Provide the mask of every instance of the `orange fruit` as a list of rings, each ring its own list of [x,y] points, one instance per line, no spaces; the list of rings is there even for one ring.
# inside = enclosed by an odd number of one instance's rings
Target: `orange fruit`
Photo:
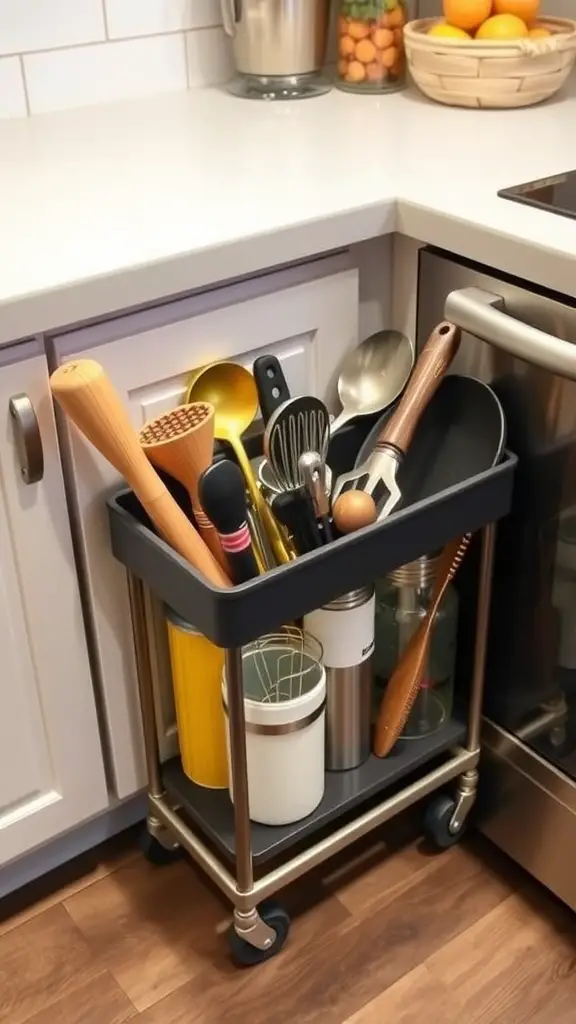
[[[387,28],[379,28],[372,32],[372,40],[377,49],[383,50],[390,46],[394,43],[394,31]]]
[[[355,58],[363,64],[367,65],[374,62],[377,57],[377,49],[373,42],[369,39],[365,39],[358,42],[355,47]]]
[[[528,29],[524,21],[514,15],[508,14],[500,14],[489,18],[482,24],[476,33],[475,38],[481,40],[510,40],[528,36]]]
[[[378,27],[386,28],[390,27],[390,22],[388,13],[384,13],[379,17],[378,22]]]
[[[536,27],[529,29],[529,37],[533,39],[540,39],[545,38],[553,36],[552,35],[551,31],[543,26],[536,26]]]
[[[366,76],[366,68],[361,62],[354,60],[348,66],[346,80],[353,82],[360,82],[364,80]]]
[[[443,23],[438,23],[430,28],[426,34],[429,36],[441,38],[466,39],[471,39],[471,36],[465,30]]]
[[[385,71],[380,62],[375,62],[368,65],[366,69],[366,74],[369,81],[377,82],[382,81],[385,76]]]
[[[339,43],[339,53],[341,57],[349,57],[353,55],[355,48],[355,42],[349,35],[345,35],[340,38]]]
[[[349,64],[348,60],[341,58],[338,62],[337,68],[339,77],[343,78],[347,75]]]
[[[343,35],[348,34],[348,30],[350,19],[347,18],[341,15],[338,19],[338,34]]]
[[[352,37],[355,40],[361,40],[369,36],[370,32],[370,25],[364,22],[356,20],[352,20],[348,26],[348,35]]]
[[[398,52],[396,47],[392,46],[380,53],[379,58],[383,67],[389,69],[393,67],[397,59]]]
[[[399,47],[403,45],[403,28],[393,28],[394,40],[394,44]]]
[[[490,17],[492,10],[492,0],[443,0],[443,13],[446,20],[452,26],[468,31],[477,29],[484,21]]]
[[[505,14],[510,14],[520,18],[527,23],[531,22],[537,18],[540,6],[540,0],[494,0],[493,9],[494,15]]]
[[[404,25],[405,21],[404,8],[400,5],[399,5],[388,13],[388,23],[389,27],[400,27]]]

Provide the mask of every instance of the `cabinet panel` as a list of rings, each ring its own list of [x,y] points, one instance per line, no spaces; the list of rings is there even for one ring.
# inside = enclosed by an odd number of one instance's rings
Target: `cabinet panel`
[[[146,420],[182,402],[190,370],[217,359],[234,359],[250,367],[257,354],[274,352],[283,364],[293,394],[309,391],[329,400],[334,398],[336,371],[344,353],[358,342],[358,275],[356,269],[338,269],[344,265],[341,257],[319,261],[324,273],[320,276],[317,262],[309,272],[312,280],[302,280],[305,267],[281,272],[262,279],[258,295],[256,282],[247,282],[248,295],[243,298],[243,285],[218,290],[218,308],[214,298],[197,297],[197,313],[192,299],[182,302],[183,319],[174,319],[174,310],[167,306],[165,326],[156,323],[162,309],[125,318],[134,325],[133,333],[118,337],[115,325],[101,325],[101,329],[89,328],[55,339],[55,357],[59,362],[71,357],[88,357],[100,361],[129,408],[134,428],[139,429]],[[125,575],[110,553],[103,496],[119,482],[116,472],[73,430],[63,427],[69,446],[69,474],[76,507],[76,523],[86,569],[86,582],[91,608],[97,661],[107,714],[108,734],[117,793],[124,798],[145,784],[144,767]],[[160,743],[164,757],[174,750],[171,699],[162,692],[156,699],[164,722]],[[159,659],[166,658],[161,636],[158,643]],[[153,328],[145,330],[147,316],[155,320]]]
[[[0,407],[3,425],[0,434],[0,650],[3,664],[0,673],[0,864],[3,864],[106,808],[108,801],[103,762],[61,469],[44,355],[36,354],[36,346],[26,345],[0,353]],[[30,398],[38,420],[44,453],[44,475],[38,483],[26,485],[21,476],[9,407],[10,397],[23,392]],[[14,355],[30,357],[11,365],[1,365]]]

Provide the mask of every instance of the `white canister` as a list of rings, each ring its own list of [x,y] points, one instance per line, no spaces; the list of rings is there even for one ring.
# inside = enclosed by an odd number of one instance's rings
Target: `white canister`
[[[299,650],[287,656],[285,647],[276,649],[268,643],[265,650],[266,659],[281,659],[282,684],[274,691],[270,686],[277,683],[271,664],[263,668],[261,641],[245,648],[242,655],[245,699],[246,747],[250,819],[257,823],[274,826],[286,825],[299,821],[314,811],[322,799],[325,785],[325,728],[326,676],[322,663]],[[231,800],[233,796],[229,731],[227,726],[226,734]],[[226,720],[228,724],[226,676],[224,671],[222,689]]]
[[[323,647],[323,662],[326,668],[327,703],[326,720],[326,766],[328,770],[347,770],[359,766],[368,758],[371,748],[371,720],[373,677],[373,659],[375,632],[375,599],[373,587],[364,587],[348,593],[326,606],[309,613],[304,620],[304,629],[317,637]]]

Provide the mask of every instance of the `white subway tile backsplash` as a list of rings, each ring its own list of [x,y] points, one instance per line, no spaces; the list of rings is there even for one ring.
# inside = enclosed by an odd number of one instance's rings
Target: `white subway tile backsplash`
[[[221,0],[0,0],[0,118],[108,102],[134,97],[224,83],[234,75],[231,45],[221,26]],[[542,13],[576,18],[576,0],[542,0]],[[413,11],[418,2],[420,17],[442,15],[442,0],[410,0]]]
[[[36,113],[108,102],[125,98],[133,98],[185,89],[187,82],[184,37],[180,34],[144,38],[24,56],[24,65],[31,113]]]
[[[8,118],[25,116],[27,112],[25,92],[20,59],[15,57],[0,58],[0,118]]]
[[[147,35],[219,25],[221,21],[220,0],[105,0],[108,31],[110,38],[116,38],[143,35]]]
[[[218,85],[229,81],[234,71],[230,41],[221,28],[209,28],[186,33],[186,38],[188,69],[188,83],[191,88],[206,85]]]
[[[102,0],[0,0],[0,54],[21,53],[98,41],[105,39],[105,31]]]

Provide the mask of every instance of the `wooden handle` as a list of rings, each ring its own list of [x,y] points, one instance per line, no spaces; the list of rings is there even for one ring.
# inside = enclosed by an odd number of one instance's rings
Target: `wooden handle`
[[[382,445],[392,445],[403,454],[407,452],[420,417],[437,389],[459,348],[461,333],[459,328],[449,322],[442,322],[434,328],[419,357],[409,383],[397,409],[386,424],[378,440],[376,448]]]
[[[395,745],[411,711],[418,693],[425,668],[431,636],[437,614],[448,586],[461,562],[470,540],[470,534],[456,539],[445,547],[438,564],[430,605],[424,617],[406,645],[388,683],[380,705],[374,739],[374,754],[379,757],[386,757]]]
[[[52,392],[62,409],[84,435],[125,478],[163,537],[186,559],[213,584],[223,587],[230,587],[230,581],[173,498],[143,452],[124,406],[100,364],[92,360],[79,360],[63,365],[53,373],[50,380]]]

